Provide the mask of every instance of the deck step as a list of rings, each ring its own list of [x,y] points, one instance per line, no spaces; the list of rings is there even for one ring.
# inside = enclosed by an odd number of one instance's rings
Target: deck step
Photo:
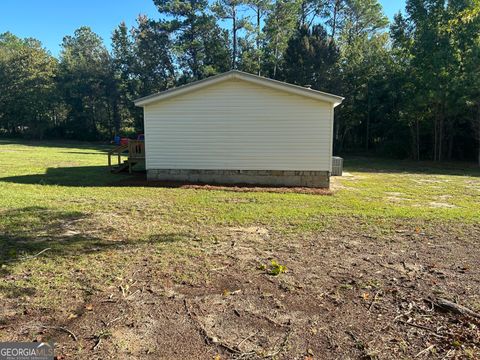
[[[137,164],[145,161],[145,146],[143,140],[129,140],[128,144],[121,145],[108,152],[108,165],[113,173],[119,173],[123,171],[128,170],[132,174],[132,168]],[[115,156],[118,160],[118,165],[112,168],[112,157]],[[128,156],[128,160],[122,163],[122,156]]]
[[[128,170],[129,166],[129,161],[127,160],[126,159],[123,163],[118,166],[113,167],[111,171],[113,172],[111,173],[119,173],[123,171]]]

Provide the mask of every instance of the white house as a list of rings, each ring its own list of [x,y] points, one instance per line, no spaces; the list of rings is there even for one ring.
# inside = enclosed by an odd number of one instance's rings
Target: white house
[[[144,108],[146,167],[148,180],[205,182],[210,183],[239,183],[289,186],[329,187],[329,180],[332,167],[332,145],[334,108],[342,102],[342,97],[234,70],[226,73],[136,100],[134,104]]]

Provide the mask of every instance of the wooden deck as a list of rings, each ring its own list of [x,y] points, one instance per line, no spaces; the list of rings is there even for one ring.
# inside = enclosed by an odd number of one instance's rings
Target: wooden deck
[[[135,164],[141,163],[145,161],[145,146],[144,141],[136,140],[130,140],[128,144],[120,145],[108,152],[108,165],[112,172],[117,173],[128,170],[132,174],[132,169]],[[112,157],[116,157],[117,161],[117,164],[112,164]],[[129,158],[127,160],[123,160],[124,155]]]

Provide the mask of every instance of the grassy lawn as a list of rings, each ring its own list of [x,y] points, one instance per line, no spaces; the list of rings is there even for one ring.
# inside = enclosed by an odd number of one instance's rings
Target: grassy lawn
[[[437,164],[363,158],[346,158],[346,176],[334,179],[333,195],[230,191],[205,189],[119,186],[129,175],[111,175],[105,165],[108,147],[82,143],[1,141],[0,151],[0,340],[54,339],[66,358],[91,358],[94,353],[103,358],[168,358],[176,357],[207,358],[280,358],[391,357],[410,358],[427,349],[421,356],[480,357],[478,321],[454,318],[454,314],[432,313],[422,300],[440,295],[480,312],[480,253],[480,170],[471,164]],[[271,259],[287,266],[288,272],[271,276]],[[76,341],[60,328],[76,333]],[[187,347],[181,334],[190,335]]]

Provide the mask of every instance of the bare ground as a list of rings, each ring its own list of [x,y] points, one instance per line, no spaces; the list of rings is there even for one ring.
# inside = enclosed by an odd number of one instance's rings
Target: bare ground
[[[21,314],[9,317],[0,326],[2,340],[56,340],[59,359],[343,359],[480,358],[480,319],[444,311],[434,306],[435,298],[447,298],[480,313],[480,256],[478,248],[480,226],[397,222],[394,231],[382,231],[357,219],[345,219],[343,226],[334,226],[322,231],[307,234],[279,233],[264,227],[215,228],[219,242],[202,242],[202,237],[213,229],[201,229],[180,247],[190,248],[194,242],[201,251],[187,262],[172,260],[168,271],[155,265],[156,256],[141,251],[132,253],[128,279],[120,284],[94,292],[67,320],[60,312],[31,309],[26,305],[12,301],[2,310],[4,314],[13,309],[23,309]],[[274,276],[268,273],[272,258],[288,268],[287,272]],[[198,282],[182,281],[177,275],[185,271],[198,274]]]

